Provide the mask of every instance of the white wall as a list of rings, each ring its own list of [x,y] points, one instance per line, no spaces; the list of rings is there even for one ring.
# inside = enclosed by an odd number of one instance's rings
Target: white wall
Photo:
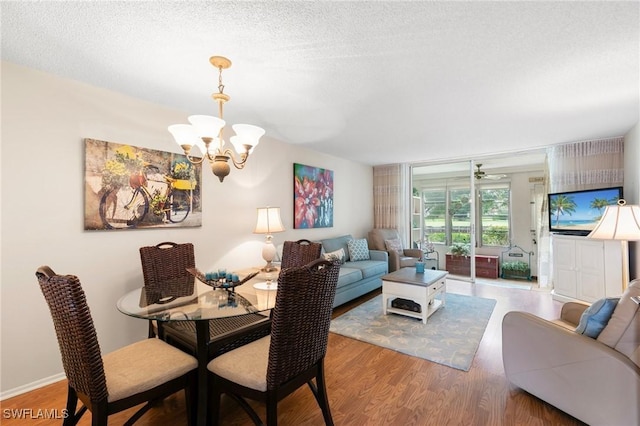
[[[512,236],[511,243],[520,247],[526,252],[533,253],[530,258],[525,253],[523,258],[514,258],[504,257],[505,261],[520,260],[526,262],[530,261],[531,273],[532,276],[538,276],[538,245],[536,240],[534,243],[534,236],[530,231],[535,228],[535,219],[532,215],[536,209],[532,207],[533,196],[532,194],[535,185],[529,182],[529,178],[536,177],[544,177],[544,171],[535,172],[516,173],[511,176],[511,204],[512,208],[511,215],[511,224]]]
[[[167,151],[180,152],[166,129],[169,124],[185,122],[187,114],[84,84],[3,62],[2,66],[1,221],[2,238],[1,281],[1,397],[6,397],[59,376],[63,369],[50,316],[34,274],[39,265],[48,264],[57,272],[77,275],[82,281],[92,312],[103,352],[108,352],[145,336],[147,327],[144,321],[127,317],[116,310],[116,302],[121,295],[143,284],[138,248],[164,241],[193,242],[196,248],[196,262],[201,269],[223,266],[231,269],[262,265],[261,249],[264,236],[252,234],[257,206],[281,206],[286,231],[273,236],[276,245],[287,239],[316,239],[350,233],[355,237],[364,237],[372,225],[372,168],[269,138],[268,131],[242,171],[233,169],[222,185],[204,166],[202,199],[203,225],[197,228],[114,231],[83,231],[84,157],[83,137]],[[334,228],[293,230],[292,169],[295,162],[334,170]]]

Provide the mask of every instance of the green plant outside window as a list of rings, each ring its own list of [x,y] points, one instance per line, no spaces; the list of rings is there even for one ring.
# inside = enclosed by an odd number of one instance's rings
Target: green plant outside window
[[[470,193],[469,188],[445,188],[430,188],[422,190],[422,195],[424,211],[424,234],[428,235],[430,242],[445,244],[470,243],[470,207],[469,203]],[[508,246],[510,235],[510,214],[509,209],[510,189],[508,183],[491,183],[476,187],[478,237],[477,246]]]

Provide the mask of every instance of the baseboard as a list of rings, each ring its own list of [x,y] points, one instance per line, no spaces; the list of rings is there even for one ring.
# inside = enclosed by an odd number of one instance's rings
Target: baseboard
[[[66,379],[65,373],[61,373],[45,378],[41,379],[19,387],[11,389],[6,391],[0,392],[0,401],[29,392],[59,381]]]

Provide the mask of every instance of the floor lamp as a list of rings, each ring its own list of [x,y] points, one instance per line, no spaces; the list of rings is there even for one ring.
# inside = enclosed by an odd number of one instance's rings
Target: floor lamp
[[[596,226],[586,238],[606,240],[617,240],[621,241],[622,251],[622,288],[623,292],[627,288],[629,281],[628,241],[636,241],[640,240],[640,206],[636,205],[627,205],[625,199],[620,199],[616,205],[606,207],[603,215]]]

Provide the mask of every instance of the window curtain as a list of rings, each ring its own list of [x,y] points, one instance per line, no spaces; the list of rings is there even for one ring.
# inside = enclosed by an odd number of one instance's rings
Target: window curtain
[[[545,178],[547,193],[582,190],[613,186],[622,186],[624,178],[624,137],[586,141],[552,146],[547,150],[547,174]],[[539,284],[541,288],[551,286],[552,266],[551,240],[549,235],[548,210],[547,200],[545,195],[540,216],[541,222],[538,231],[539,254],[538,260]]]
[[[550,180],[548,164],[549,164],[549,155],[547,154],[545,163],[544,180],[543,185],[537,185],[534,187],[535,195],[535,205],[541,207],[537,216],[536,231],[536,239],[538,247],[537,269],[538,273],[538,284],[540,288],[546,288],[552,286],[551,273],[551,244],[549,228],[548,203],[549,184]]]
[[[551,193],[558,192],[583,190],[609,186],[622,186],[624,177],[624,162],[623,157],[624,137],[597,140],[553,146],[548,149],[548,162],[550,181],[550,189]]]
[[[405,205],[408,198],[406,188],[406,169],[400,164],[373,166],[373,180],[374,228],[393,228],[398,229],[400,236],[405,235],[404,213],[406,208]]]

